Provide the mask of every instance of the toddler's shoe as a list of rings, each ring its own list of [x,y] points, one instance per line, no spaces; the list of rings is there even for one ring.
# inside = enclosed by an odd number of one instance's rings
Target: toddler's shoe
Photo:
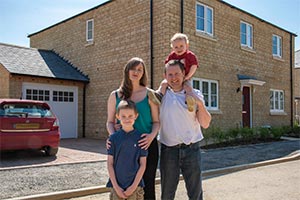
[[[148,97],[154,104],[159,105],[161,104],[162,97],[159,93],[154,91],[154,90],[148,88]]]
[[[194,111],[195,103],[195,99],[191,96],[187,95],[186,97],[186,101],[188,109],[188,111],[193,112]]]

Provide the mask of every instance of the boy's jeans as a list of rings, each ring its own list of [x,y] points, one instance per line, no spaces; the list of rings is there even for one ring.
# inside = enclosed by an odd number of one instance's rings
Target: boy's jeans
[[[190,145],[178,145],[171,147],[161,144],[160,170],[161,174],[161,188],[162,192],[161,197],[162,200],[170,200],[174,199],[177,187],[179,181],[180,169],[184,178],[189,199],[194,200],[202,200],[203,198],[202,184],[201,169],[201,161],[200,142],[198,142]]]

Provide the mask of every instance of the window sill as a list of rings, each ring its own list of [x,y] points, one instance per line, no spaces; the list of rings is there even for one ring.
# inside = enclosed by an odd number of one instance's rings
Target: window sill
[[[276,60],[283,62],[286,61],[282,59],[282,57],[275,55],[273,55],[273,59]]]
[[[273,116],[280,116],[287,115],[287,113],[283,111],[276,111],[278,112],[274,111],[270,111],[270,115]]]
[[[256,54],[256,51],[254,49],[247,46],[240,46],[241,50],[247,51],[247,52]]]
[[[87,43],[86,42],[85,47],[91,46],[94,45],[94,41],[86,41]]]
[[[212,35],[208,34],[204,32],[196,31],[196,34],[194,35],[201,37],[212,41],[217,42],[217,38]]]
[[[215,115],[223,114],[221,110],[209,110],[208,108],[208,112],[211,114],[217,114]]]

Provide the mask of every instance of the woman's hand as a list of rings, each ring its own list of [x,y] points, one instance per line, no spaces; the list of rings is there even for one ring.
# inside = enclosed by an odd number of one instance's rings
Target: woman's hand
[[[117,131],[121,129],[121,124],[119,124],[115,123],[114,125],[114,129]]]
[[[106,149],[108,150],[110,148],[111,144],[110,139],[109,141],[109,137],[106,141]]]
[[[147,150],[152,142],[155,136],[154,134],[149,134],[145,133],[141,135],[142,140],[141,138],[139,141],[139,146],[143,149]]]

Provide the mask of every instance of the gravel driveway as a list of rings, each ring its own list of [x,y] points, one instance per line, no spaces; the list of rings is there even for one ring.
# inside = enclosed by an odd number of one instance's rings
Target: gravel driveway
[[[20,197],[29,195],[46,193],[71,189],[75,189],[106,184],[108,179],[108,175],[106,167],[106,162],[100,161],[102,162],[96,162],[76,164],[70,164],[53,166],[39,167],[19,169],[5,170],[0,171],[1,186],[0,189],[0,199],[4,199],[16,197]]]
[[[44,193],[96,186],[105,185],[108,179],[108,173],[106,167],[106,161],[94,161],[90,162],[56,165],[29,167],[24,168],[0,169],[0,180],[1,184],[0,191],[0,199],[5,199],[26,196],[36,194],[44,194]],[[257,162],[284,157],[296,153],[300,153],[300,140],[296,141],[285,141],[235,147],[231,147],[219,149],[205,150],[202,153],[203,170],[214,169],[224,167]]]

